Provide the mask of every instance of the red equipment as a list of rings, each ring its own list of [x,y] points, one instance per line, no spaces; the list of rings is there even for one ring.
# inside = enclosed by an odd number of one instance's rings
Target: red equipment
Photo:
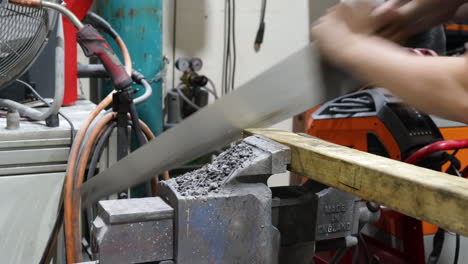
[[[308,134],[335,143],[393,159],[404,161],[428,168],[440,171],[442,170],[442,163],[448,162],[446,150],[468,148],[468,140],[445,141],[439,129],[429,116],[403,104],[400,100],[394,97],[387,91],[382,89],[360,91],[337,98],[311,110],[306,117],[306,130]],[[368,250],[370,257],[375,256],[379,259],[379,263],[425,263],[424,235],[433,234],[437,231],[437,227],[417,220],[386,208],[382,208],[382,217],[376,224],[368,226],[371,233],[378,232],[379,236],[363,235],[368,245]],[[326,263],[333,257],[333,252],[323,252],[316,256],[316,263]],[[351,263],[352,248],[340,263]]]
[[[65,94],[64,98],[63,105],[73,105],[78,98],[77,85],[78,80],[77,71],[77,46],[76,35],[77,31],[75,27],[65,18],[63,18],[64,31],[65,35]],[[91,6],[94,0],[65,0],[68,9],[70,9],[78,18],[83,19],[86,14]]]

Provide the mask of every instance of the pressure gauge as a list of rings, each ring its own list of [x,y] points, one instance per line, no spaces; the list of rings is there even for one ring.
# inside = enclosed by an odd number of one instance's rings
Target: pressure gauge
[[[199,58],[192,58],[190,62],[191,68],[193,71],[197,72],[201,70],[203,66],[203,63],[201,59]]]
[[[180,71],[185,72],[189,71],[191,67],[191,63],[189,59],[187,58],[178,58],[175,64],[176,68]]]

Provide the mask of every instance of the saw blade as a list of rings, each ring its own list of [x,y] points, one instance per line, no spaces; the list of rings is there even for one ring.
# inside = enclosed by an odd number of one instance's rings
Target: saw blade
[[[344,86],[348,82],[342,82],[344,75],[335,69],[323,65],[318,52],[314,45],[308,45],[302,49],[222,98],[199,111],[109,168],[87,182],[80,189],[83,207],[89,205],[104,197],[144,182],[165,171],[181,165],[201,156],[219,149],[242,137],[242,129],[268,127],[302,112],[321,103],[326,99],[341,94]]]

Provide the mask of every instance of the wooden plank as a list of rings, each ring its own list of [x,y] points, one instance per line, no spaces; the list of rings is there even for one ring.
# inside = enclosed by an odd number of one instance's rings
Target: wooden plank
[[[288,132],[270,129],[249,129],[244,132],[244,136],[255,135],[261,135],[283,144],[288,145],[291,149],[292,161],[290,165],[290,171],[330,186],[383,205],[409,216],[431,223],[453,232],[468,236],[468,180],[411,165],[327,142],[319,139],[303,136]]]

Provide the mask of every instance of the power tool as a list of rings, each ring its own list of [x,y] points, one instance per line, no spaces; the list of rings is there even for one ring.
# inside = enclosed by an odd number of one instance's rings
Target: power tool
[[[430,116],[411,106],[405,104],[387,90],[382,88],[377,88],[358,91],[336,98],[310,110],[307,115],[306,130],[308,134],[337,144],[397,160],[405,161],[414,153],[424,147],[445,140],[439,128]],[[424,223],[386,208],[382,208],[382,218],[377,223],[366,226],[369,251],[374,255],[380,257],[381,263],[425,263],[424,236],[437,233],[437,227],[430,224]],[[443,150],[430,155],[417,163],[416,165],[439,171],[443,171],[443,165],[449,161],[456,163],[460,167],[458,160]]]

